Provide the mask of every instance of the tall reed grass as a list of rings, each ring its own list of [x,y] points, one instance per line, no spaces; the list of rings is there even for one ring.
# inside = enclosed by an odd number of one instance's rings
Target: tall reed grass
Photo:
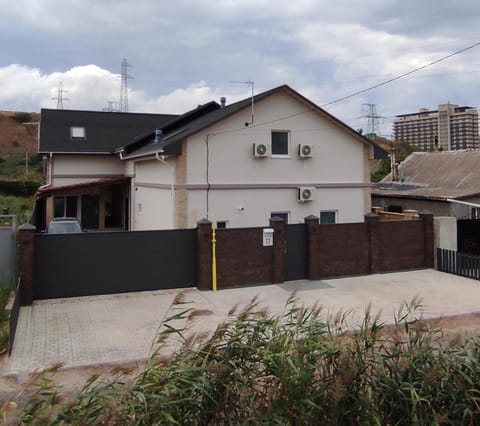
[[[132,380],[127,380],[129,371],[116,370],[111,378],[93,376],[73,401],[63,398],[61,389],[50,380],[40,378],[35,391],[19,416],[20,424],[127,425],[376,425],[480,425],[480,380],[479,339],[470,338],[454,341],[445,338],[441,331],[416,317],[420,304],[415,300],[398,312],[395,326],[386,326],[368,310],[359,329],[352,330],[347,327],[345,314],[326,319],[320,307],[306,308],[298,305],[293,294],[286,304],[284,315],[271,316],[254,300],[239,312],[234,308],[224,322],[208,335],[188,335],[188,324],[197,314],[195,310],[183,309],[166,319],[159,330],[157,344],[143,371]]]

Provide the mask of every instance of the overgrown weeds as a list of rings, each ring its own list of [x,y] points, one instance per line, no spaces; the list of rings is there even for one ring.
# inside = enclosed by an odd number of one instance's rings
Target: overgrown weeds
[[[193,309],[180,309],[163,322],[158,334],[158,344],[143,371],[130,383],[124,380],[128,372],[117,370],[111,379],[93,376],[74,400],[61,399],[61,390],[48,380],[40,381],[18,420],[24,424],[105,424],[140,425],[162,424],[185,425],[261,424],[296,425],[328,424],[335,425],[381,425],[480,424],[480,377],[479,342],[477,338],[466,338],[460,342],[447,340],[441,332],[416,316],[421,306],[416,299],[397,313],[395,326],[386,326],[368,310],[359,329],[354,331],[347,329],[345,315],[325,321],[320,307],[307,308],[297,305],[294,294],[287,302],[284,315],[271,316],[254,300],[240,312],[235,310],[208,336],[189,336],[188,322],[197,315]]]

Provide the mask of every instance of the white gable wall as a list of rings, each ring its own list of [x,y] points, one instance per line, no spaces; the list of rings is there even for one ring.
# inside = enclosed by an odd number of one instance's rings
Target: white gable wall
[[[188,138],[187,167],[187,179],[188,199],[186,211],[189,227],[207,214],[207,191],[210,220],[228,220],[228,226],[253,226],[267,223],[271,211],[290,212],[290,223],[300,222],[309,214],[319,215],[321,210],[333,210],[338,212],[337,218],[338,222],[350,222],[363,221],[363,216],[367,209],[364,193],[366,168],[364,144],[331,122],[287,94],[280,92],[257,103],[254,110],[255,121],[253,126],[245,127],[244,123],[252,118],[250,108],[200,133]],[[253,142],[271,144],[271,130],[290,130],[290,155],[286,158],[253,158]],[[306,203],[297,203],[297,186],[315,186],[314,200]],[[298,159],[297,148],[300,143],[313,145],[313,158]],[[210,191],[205,190],[207,170],[207,134],[209,147],[208,168]],[[266,123],[286,116],[293,116],[284,120]]]

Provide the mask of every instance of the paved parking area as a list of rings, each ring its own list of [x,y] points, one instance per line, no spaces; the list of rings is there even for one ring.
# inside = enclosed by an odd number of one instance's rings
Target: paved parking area
[[[480,282],[429,269],[424,270],[314,281],[299,281],[276,285],[256,286],[213,292],[201,292],[195,289],[186,289],[182,297],[184,304],[171,306],[174,300],[182,290],[170,290],[38,301],[31,306],[21,308],[15,343],[11,357],[4,365],[3,375],[21,375],[59,363],[66,368],[107,364],[116,364],[143,360],[148,357],[155,345],[155,337],[163,320],[172,314],[187,308],[196,309],[198,314],[190,325],[192,331],[211,331],[223,320],[234,305],[246,306],[254,296],[258,296],[258,302],[272,314],[281,313],[289,296],[294,290],[299,303],[309,305],[316,303],[323,306],[325,315],[348,311],[351,326],[361,321],[366,308],[370,305],[374,313],[380,312],[382,321],[393,322],[396,313],[403,304],[418,296],[423,302],[422,314],[424,318],[472,313],[480,311]]]

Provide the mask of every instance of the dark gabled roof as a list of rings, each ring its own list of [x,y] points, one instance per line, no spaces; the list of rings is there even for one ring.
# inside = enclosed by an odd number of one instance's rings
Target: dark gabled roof
[[[251,107],[252,100],[250,97],[222,108],[219,104],[213,102],[200,106],[195,110],[190,111],[166,124],[162,129],[163,133],[163,139],[161,143],[154,143],[154,130],[140,138],[135,140],[130,144],[121,149],[122,153],[128,157],[136,157],[150,155],[160,151],[166,154],[179,154],[181,150],[180,144],[183,139],[204,129],[244,109]],[[284,91],[295,97],[311,109],[315,110],[331,121],[345,130],[360,141],[384,151],[369,139],[361,135],[356,131],[286,85],[283,85],[254,96],[253,101],[255,104],[277,92]]]
[[[167,123],[178,116],[170,114],[153,114],[70,110],[41,109],[39,147],[39,153],[112,153],[135,138]],[[71,127],[83,127],[85,131],[85,138],[71,139]]]

